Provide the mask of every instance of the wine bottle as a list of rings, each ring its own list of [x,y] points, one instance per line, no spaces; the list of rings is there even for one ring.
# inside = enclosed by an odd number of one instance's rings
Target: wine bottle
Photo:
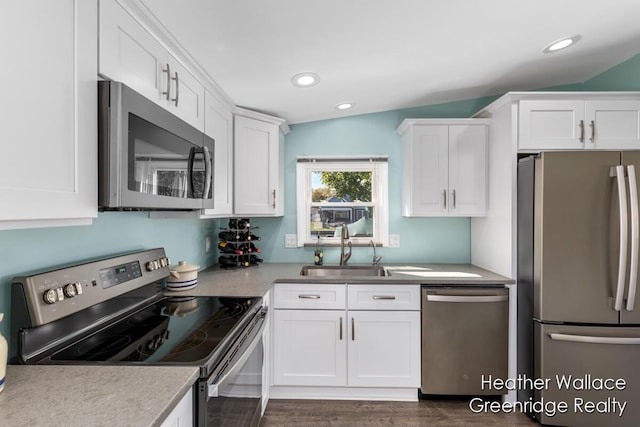
[[[263,262],[263,259],[258,257],[254,255],[251,255],[249,261],[251,265],[256,265]]]
[[[262,251],[258,248],[257,248],[252,242],[248,244],[251,253],[252,252],[259,253]]]
[[[240,234],[232,231],[223,231],[218,234],[218,237],[222,240],[230,241],[237,240],[242,240]]]
[[[231,253],[241,255],[244,253],[241,249],[234,244],[226,241],[220,241],[218,245],[218,249],[223,253]]]
[[[249,233],[247,237],[247,240],[256,241],[260,241],[261,239],[260,237],[255,235],[251,233]]]
[[[229,257],[225,256],[221,256],[218,258],[218,262],[220,266],[225,268],[234,267],[238,266],[238,263],[234,260],[233,260]]]

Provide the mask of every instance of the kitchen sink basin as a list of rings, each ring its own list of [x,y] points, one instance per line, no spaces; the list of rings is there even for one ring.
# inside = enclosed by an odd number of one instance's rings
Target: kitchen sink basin
[[[300,272],[300,275],[305,276],[320,276],[324,277],[345,276],[375,276],[379,277],[384,276],[388,276],[389,274],[384,268],[383,266],[377,265],[364,266],[348,265],[338,266],[316,265],[310,265],[306,266],[303,266]]]

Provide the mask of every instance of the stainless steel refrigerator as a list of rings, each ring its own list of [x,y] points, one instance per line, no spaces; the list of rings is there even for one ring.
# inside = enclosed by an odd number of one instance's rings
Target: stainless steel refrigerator
[[[570,426],[639,426],[640,422],[640,304],[637,297],[639,244],[638,188],[640,173],[640,151],[573,151],[569,152],[547,152],[521,159],[518,168],[518,377],[512,385],[518,390],[518,400],[526,412],[543,424]]]

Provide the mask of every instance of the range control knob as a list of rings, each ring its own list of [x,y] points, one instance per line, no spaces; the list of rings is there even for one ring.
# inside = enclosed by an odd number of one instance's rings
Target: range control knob
[[[56,296],[57,296],[56,290],[54,289],[49,289],[44,293],[43,298],[44,302],[47,304],[54,304],[57,300]]]
[[[158,269],[159,268],[157,260],[153,260],[146,263],[146,269],[149,271],[153,271]]]
[[[71,284],[68,284],[63,287],[64,295],[69,298],[73,298],[77,295],[77,291],[76,286],[74,283],[69,283]]]

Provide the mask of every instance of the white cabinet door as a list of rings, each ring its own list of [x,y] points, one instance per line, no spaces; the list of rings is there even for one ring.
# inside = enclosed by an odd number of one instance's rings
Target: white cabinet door
[[[487,198],[487,179],[488,175],[487,166],[487,128],[483,126],[450,126],[449,134],[449,211],[452,216],[475,216],[482,215],[486,212]]]
[[[123,83],[147,98],[163,106],[167,105],[167,97],[161,93],[166,91],[173,71],[166,68],[167,53],[163,46],[114,0],[100,0],[99,67],[99,73],[105,78]]]
[[[587,148],[600,149],[640,149],[640,100],[590,100],[585,102],[585,110],[586,144]]]
[[[185,395],[162,423],[160,427],[184,427],[193,426],[193,390],[190,388]]]
[[[415,126],[405,134],[404,149],[404,171],[405,175],[404,186],[404,216],[429,216],[446,215],[448,211],[447,207],[448,177],[448,126]]]
[[[125,9],[114,0],[101,0],[100,5],[99,68],[99,74],[108,79],[121,82],[174,114],[201,131],[204,127],[204,86],[150,33]]]
[[[403,215],[419,217],[432,216],[481,216],[486,214],[488,178],[487,161],[488,137],[486,124],[468,120],[444,119],[440,125],[436,119],[407,119],[400,128],[403,133]],[[466,124],[453,124],[462,122]]]
[[[522,100],[519,104],[518,145],[519,150],[538,150],[581,149],[585,147],[586,129],[584,106],[584,100]]]
[[[0,19],[0,36],[3,41],[3,67],[0,90],[5,100],[0,108],[0,113],[4,118],[0,130],[0,228],[13,228],[54,225],[78,223],[90,223],[90,218],[97,217],[97,62],[97,2],[65,0],[55,1],[36,0],[11,3],[10,11],[5,11]]]
[[[205,113],[205,90],[203,85],[183,66],[171,55],[167,54],[167,62],[170,67],[172,75],[170,79],[171,88],[170,91],[170,98],[168,104],[168,108],[171,112],[196,128],[202,130],[204,129]]]
[[[229,106],[208,91],[205,94],[205,123],[204,130],[207,135],[214,139],[214,208],[204,210],[203,215],[220,216],[227,217],[232,215],[233,211],[233,118],[230,105]]]
[[[239,215],[264,216],[273,216],[282,215],[282,206],[283,192],[281,186],[281,159],[283,151],[283,146],[278,125],[255,119],[236,115],[234,119],[234,214]]]
[[[346,311],[322,310],[274,310],[273,351],[273,385],[321,386],[346,386],[346,364],[347,360],[346,343]]]
[[[580,99],[578,100],[523,100],[519,102],[518,145],[519,150],[603,149],[640,149],[640,100],[604,100]]]
[[[420,311],[348,311],[349,330],[348,335],[348,385],[354,387],[420,387]]]

